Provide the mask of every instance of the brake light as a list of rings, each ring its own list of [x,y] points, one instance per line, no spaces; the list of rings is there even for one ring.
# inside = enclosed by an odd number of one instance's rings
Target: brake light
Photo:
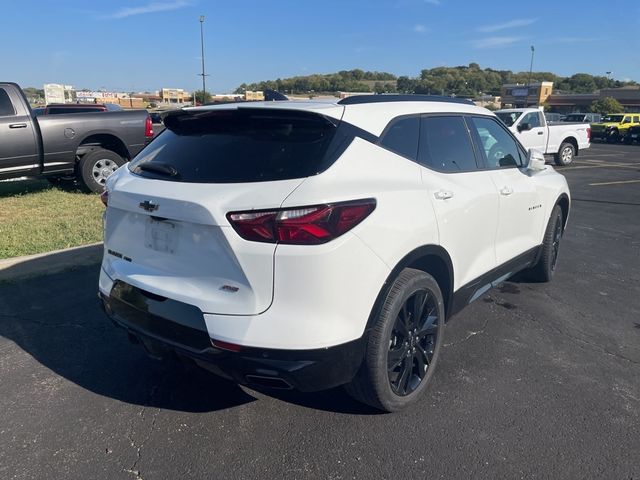
[[[152,121],[150,116],[147,116],[145,123],[145,137],[149,138],[153,137],[154,133],[152,127]]]
[[[591,129],[589,126],[587,129],[587,138],[589,142],[591,139]]]
[[[353,228],[368,216],[376,207],[376,199],[364,199],[353,201],[329,204],[263,211],[232,212],[227,214],[227,218],[237,233],[243,238],[250,241],[299,245],[312,245],[326,243],[338,237]]]
[[[108,202],[109,194],[108,190],[105,189],[100,195],[100,199],[106,208],[108,206]]]

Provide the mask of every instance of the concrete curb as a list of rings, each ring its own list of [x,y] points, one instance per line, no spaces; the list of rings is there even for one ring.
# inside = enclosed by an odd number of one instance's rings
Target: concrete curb
[[[99,264],[101,260],[103,252],[103,244],[100,242],[84,246],[68,248],[45,253],[0,260],[0,281],[10,281],[59,272],[73,267],[89,265]]]

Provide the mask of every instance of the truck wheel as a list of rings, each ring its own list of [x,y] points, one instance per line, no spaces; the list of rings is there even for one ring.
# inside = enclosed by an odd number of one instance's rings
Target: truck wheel
[[[536,265],[529,270],[529,276],[532,280],[540,282],[549,282],[553,277],[555,270],[560,243],[563,233],[563,215],[560,206],[556,205],[553,210],[545,232],[540,257]]]
[[[572,143],[565,142],[561,144],[558,152],[555,156],[555,163],[559,166],[564,166],[568,165],[572,163],[575,155],[575,148]]]
[[[631,134],[627,133],[628,134],[624,136],[623,139],[624,144],[629,145],[631,145],[633,142],[633,138],[632,140]]]
[[[407,268],[402,271],[391,286],[370,332],[363,363],[358,373],[351,383],[346,386],[347,392],[358,401],[387,412],[398,411],[418,400],[432,377],[443,341],[445,315],[443,299],[439,286],[432,276],[422,271]]]
[[[615,129],[609,132],[606,137],[606,142],[609,143],[618,143],[620,139],[619,130]]]
[[[126,162],[121,156],[114,152],[109,150],[99,148],[89,152],[82,157],[79,166],[80,180],[82,185],[86,190],[97,193],[101,193],[104,189],[107,178]]]

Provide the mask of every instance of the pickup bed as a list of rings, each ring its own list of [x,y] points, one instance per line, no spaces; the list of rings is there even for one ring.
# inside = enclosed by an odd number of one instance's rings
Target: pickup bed
[[[591,129],[589,123],[564,123],[548,124],[541,110],[534,108],[513,109],[497,110],[496,114],[514,134],[524,147],[528,149],[532,148],[540,151],[546,155],[553,155],[556,165],[569,165],[582,149],[590,148],[590,141]]]
[[[88,191],[101,192],[108,176],[138,153],[153,137],[151,120],[146,110],[92,113],[79,113],[55,115],[43,115],[36,118],[17,83],[0,83],[0,179],[39,176],[45,176],[53,182],[75,182]]]

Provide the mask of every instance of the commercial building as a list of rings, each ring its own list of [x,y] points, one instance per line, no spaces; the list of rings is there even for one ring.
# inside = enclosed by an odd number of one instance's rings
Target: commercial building
[[[176,88],[162,88],[160,93],[161,101],[164,103],[176,104],[191,103],[191,99],[190,94],[182,89]]]
[[[245,90],[245,100],[248,101],[263,101],[264,99],[264,95],[263,91],[251,91],[247,90],[246,92]]]
[[[501,108],[518,108],[536,106],[542,105],[552,94],[553,88],[553,82],[548,82],[538,82],[527,84],[506,84],[501,87]]]
[[[586,94],[553,94],[547,101],[550,111],[559,113],[588,112],[593,102],[607,97],[614,98],[622,105],[625,112],[640,112],[640,86],[626,86],[621,88],[611,89],[603,89],[594,93]]]
[[[76,100],[76,93],[73,86],[69,85],[57,84],[50,83],[52,84],[44,84],[45,101],[47,104],[56,103],[74,103]]]

